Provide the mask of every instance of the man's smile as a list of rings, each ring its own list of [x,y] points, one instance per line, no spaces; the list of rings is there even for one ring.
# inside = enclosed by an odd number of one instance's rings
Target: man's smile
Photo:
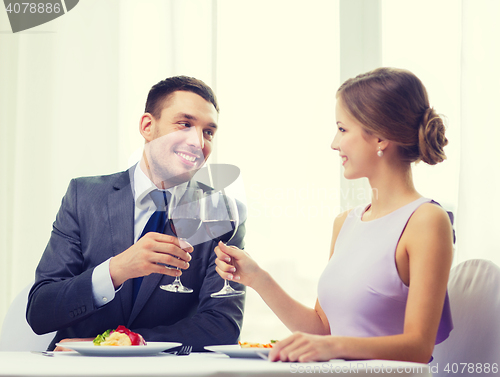
[[[181,161],[191,166],[193,166],[195,165],[197,160],[202,158],[201,156],[184,151],[175,151],[175,154],[180,157]]]

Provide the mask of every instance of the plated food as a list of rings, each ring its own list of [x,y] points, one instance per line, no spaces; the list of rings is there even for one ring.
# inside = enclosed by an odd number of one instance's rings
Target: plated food
[[[278,342],[275,340],[271,340],[270,343],[261,343],[247,342],[243,342],[239,341],[239,344],[241,348],[273,348],[274,343]]]
[[[133,332],[124,326],[120,325],[114,330],[108,330],[102,334],[98,335],[93,341],[94,346],[143,346],[147,344],[144,339],[140,334]]]
[[[254,347],[242,347],[238,344],[233,344],[231,345],[223,345],[209,346],[205,346],[205,349],[214,352],[227,355],[232,358],[248,358],[267,359],[267,357],[272,348]]]
[[[173,342],[147,342],[147,344],[142,346],[95,346],[92,341],[77,341],[75,342],[68,342],[56,343],[56,345],[71,349],[84,356],[103,356],[107,357],[110,356],[117,357],[140,356],[154,356],[162,352],[182,345],[181,343]]]

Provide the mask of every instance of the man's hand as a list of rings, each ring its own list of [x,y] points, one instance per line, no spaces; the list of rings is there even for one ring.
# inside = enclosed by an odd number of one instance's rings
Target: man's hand
[[[178,276],[183,273],[179,270],[165,266],[166,265],[183,269],[188,269],[191,258],[190,254],[193,250],[193,247],[185,242],[179,240],[175,237],[161,233],[149,232],[141,238],[133,245],[129,248],[115,257],[111,258],[109,268],[114,287],[117,288],[127,280],[133,278],[150,275],[152,273],[157,273],[172,276]]]

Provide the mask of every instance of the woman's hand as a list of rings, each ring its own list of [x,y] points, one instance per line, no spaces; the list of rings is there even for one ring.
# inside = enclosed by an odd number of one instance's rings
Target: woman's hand
[[[222,278],[240,283],[253,288],[255,284],[262,280],[264,272],[252,258],[244,251],[234,246],[226,246],[223,242],[219,242],[218,246],[214,249],[217,256],[216,263],[216,271]]]
[[[297,332],[287,338],[275,344],[269,355],[269,360],[272,361],[310,362],[315,361],[327,361],[335,358],[339,358],[338,342],[336,342],[334,337],[327,335],[316,335],[299,332]]]

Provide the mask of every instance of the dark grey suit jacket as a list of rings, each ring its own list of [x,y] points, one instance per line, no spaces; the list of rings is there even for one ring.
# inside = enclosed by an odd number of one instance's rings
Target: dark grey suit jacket
[[[27,320],[36,333],[43,334],[57,330],[56,336],[48,349],[53,349],[56,342],[64,338],[93,337],[107,330],[123,325],[143,335],[146,341],[174,341],[193,345],[195,350],[201,350],[204,345],[233,344],[238,340],[243,318],[244,296],[220,299],[211,298],[210,294],[222,288],[223,281],[215,270],[215,242],[211,240],[195,246],[189,269],[183,270],[182,283],[195,290],[190,294],[171,293],[160,289],[158,285],[173,282],[173,277],[157,274],[152,274],[144,278],[136,302],[132,306],[132,280],[126,281],[113,300],[99,308],[95,307],[92,292],[92,272],[97,265],[129,248],[134,243],[134,203],[129,170],[113,175],[72,179],[54,223],[50,239],[37,268],[35,283],[30,292],[27,310]],[[246,209],[241,205],[239,209],[243,220],[237,233],[230,243],[242,248],[245,229]],[[191,181],[190,186],[197,185],[207,192],[208,186]],[[245,288],[240,285],[231,283],[241,289]],[[167,225],[167,233],[173,234]]]

